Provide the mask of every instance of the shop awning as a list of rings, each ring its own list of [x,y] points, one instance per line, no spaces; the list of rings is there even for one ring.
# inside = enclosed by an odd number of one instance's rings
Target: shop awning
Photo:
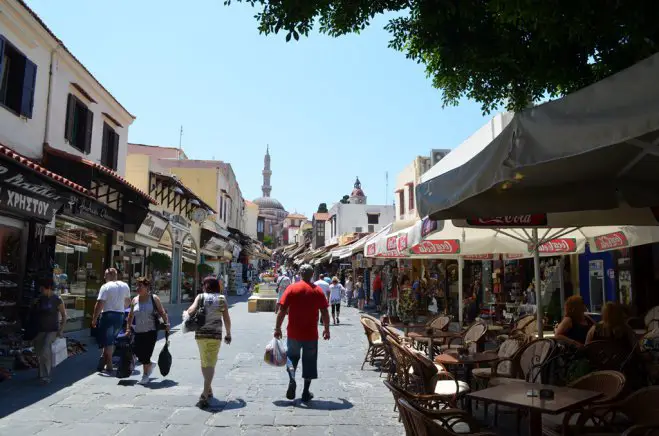
[[[212,256],[221,257],[223,256],[225,250],[229,249],[231,243],[230,240],[216,233],[205,228],[202,227],[200,237],[201,250],[203,254]]]
[[[657,219],[649,223],[645,218],[653,217],[649,208],[659,207],[659,190],[655,189],[659,181],[659,128],[659,53],[654,55],[620,72],[562,98],[517,113],[493,140],[471,140],[454,149],[425,174],[416,188],[417,208],[421,214],[440,219],[467,219],[481,217],[488,220],[522,218],[528,220],[529,214],[564,213],[573,212],[571,223],[564,218],[562,226],[601,225],[657,225]],[[597,211],[593,217],[599,222],[584,221],[580,211]],[[638,208],[646,214],[636,215],[630,208]],[[620,214],[618,209],[627,209],[628,213]]]

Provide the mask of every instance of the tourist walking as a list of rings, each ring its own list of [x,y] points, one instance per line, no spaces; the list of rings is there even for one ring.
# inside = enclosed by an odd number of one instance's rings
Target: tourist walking
[[[213,396],[212,385],[223,333],[223,326],[225,330],[224,341],[227,345],[231,343],[231,320],[226,299],[222,294],[223,286],[216,278],[208,277],[203,281],[203,293],[198,295],[191,306],[187,310],[188,315],[192,316],[199,310],[203,310],[205,314],[205,322],[195,333],[195,337],[199,350],[201,365],[201,370],[204,380],[203,391],[196,406],[203,408],[209,406],[209,401]]]
[[[167,314],[162,305],[158,296],[154,295],[150,292],[150,281],[145,277],[141,277],[136,280],[137,284],[137,291],[138,295],[131,301],[130,311],[128,315],[126,332],[127,336],[133,334],[133,351],[139,362],[143,367],[142,377],[138,384],[145,385],[150,381],[150,377],[155,368],[156,364],[151,362],[151,358],[157,341],[158,331],[157,329],[158,319],[161,318],[165,324],[166,331],[169,331],[169,323]]]
[[[364,310],[366,295],[363,283],[363,277],[359,276],[356,283],[355,282],[356,293],[357,291],[358,308],[361,312],[362,311]]]
[[[341,301],[345,295],[346,289],[339,282],[339,280],[336,276],[332,278],[332,283],[330,286],[330,295],[329,302],[331,306],[333,324],[340,324],[340,313]]]
[[[348,276],[345,283],[346,293],[346,302],[348,307],[351,307],[352,305],[353,300],[354,296],[353,287],[354,286],[351,275],[348,275]]]
[[[311,381],[318,378],[317,370],[318,348],[318,315],[320,311],[324,327],[323,336],[325,340],[330,340],[328,301],[321,289],[311,282],[313,275],[313,269],[311,265],[305,264],[300,268],[301,282],[291,285],[284,294],[281,303],[281,309],[277,317],[273,336],[278,339],[282,338],[281,325],[288,314],[287,339],[287,371],[289,378],[289,384],[286,394],[286,399],[293,400],[296,396],[296,386],[295,375],[301,357],[302,360],[302,377],[304,381],[304,387],[301,400],[308,403],[314,396],[309,390]]]
[[[35,351],[38,357],[38,377],[42,384],[49,384],[52,366],[52,355],[51,346],[57,337],[61,337],[65,325],[67,321],[67,315],[62,299],[57,295],[53,294],[53,281],[51,277],[41,280],[40,287],[41,294],[32,308],[32,317],[31,322],[37,323],[35,326],[37,334],[34,340],[35,346]]]
[[[112,359],[115,341],[123,325],[125,309],[129,307],[130,303],[130,289],[126,283],[117,279],[118,274],[116,268],[110,268],[105,271],[105,278],[106,282],[100,289],[94,309],[92,320],[92,328],[97,328],[97,339],[99,346],[103,350],[97,368],[98,372],[105,370],[109,372],[113,371]]]
[[[319,287],[320,287],[322,291],[325,295],[328,300],[329,300],[330,288],[330,284],[325,280],[325,276],[324,274],[320,274],[318,279],[314,284]]]
[[[281,275],[277,281],[277,286],[276,290],[277,294],[277,301],[275,310],[275,314],[277,314],[279,310],[280,306],[280,301],[287,287],[291,285],[291,278],[287,275]]]
[[[373,283],[373,298],[376,310],[376,311],[380,311],[383,284],[382,283],[381,274],[382,273],[378,272],[375,277]]]

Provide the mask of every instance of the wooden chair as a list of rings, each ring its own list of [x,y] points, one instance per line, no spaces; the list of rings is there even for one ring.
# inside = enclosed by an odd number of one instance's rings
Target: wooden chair
[[[451,317],[446,315],[439,315],[430,320],[426,325],[426,329],[421,335],[427,334],[428,331],[447,331],[450,325]],[[425,337],[420,337],[419,334],[412,333],[409,335],[412,339],[415,346],[418,350],[427,352],[428,345],[430,341]],[[441,354],[441,341],[437,339],[433,341],[433,351],[434,355]]]
[[[420,394],[411,392],[401,387],[390,381],[384,381],[385,386],[390,390],[396,404],[397,404],[398,399],[402,398],[414,405],[424,410],[441,410],[450,409],[451,405],[445,401],[445,398],[434,394]]]
[[[626,379],[622,373],[615,371],[596,371],[578,379],[568,385],[573,388],[594,391],[603,395],[591,403],[588,407],[610,404],[619,399],[624,392]],[[543,417],[543,434],[546,436],[562,436],[567,430],[569,433],[576,423],[575,415],[569,413],[558,415],[547,415]]]
[[[631,434],[637,434],[645,435],[644,431],[656,433],[659,426],[659,386],[652,386],[638,390],[624,399],[614,403],[597,405],[570,413],[565,419],[577,421],[575,426],[571,429],[573,435],[590,434],[594,433],[601,434],[611,434],[622,435],[624,431],[632,430],[633,426],[638,426]]]
[[[487,326],[481,322],[477,322],[473,324],[465,331],[461,335],[448,339],[447,344],[448,348],[460,348],[466,345],[468,345],[470,352],[478,352],[478,346],[482,341],[487,331]]]
[[[491,377],[513,377],[513,360],[515,355],[522,349],[526,342],[526,338],[516,337],[511,337],[500,344],[497,350],[497,354],[498,360],[490,364],[490,367],[486,368],[475,368],[472,370],[472,374],[475,380],[483,382],[486,386]]]
[[[369,362],[370,365],[375,366],[377,361],[383,362],[385,357],[384,346],[380,335],[379,328],[380,323],[375,318],[368,316],[363,316],[359,319],[362,325],[368,342],[368,348],[363,362],[361,368],[363,371],[365,363]]]
[[[484,436],[497,436],[493,433],[487,432],[479,432],[476,427],[472,427],[472,421],[463,411],[452,409],[440,411],[423,411],[417,408],[401,397],[398,401],[399,408],[407,436],[452,436],[461,435]],[[468,428],[468,432],[459,431],[459,433],[453,430],[459,425],[463,425]]]

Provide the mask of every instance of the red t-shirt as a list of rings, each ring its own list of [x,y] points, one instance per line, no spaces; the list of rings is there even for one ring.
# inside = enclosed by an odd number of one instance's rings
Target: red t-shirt
[[[281,307],[288,310],[288,318],[287,334],[289,338],[301,341],[309,341],[318,340],[319,310],[329,307],[328,301],[320,287],[308,283],[303,281],[288,286],[280,302]]]
[[[374,280],[373,283],[373,289],[375,292],[379,292],[382,291],[382,281],[380,276],[378,275],[377,275]]]

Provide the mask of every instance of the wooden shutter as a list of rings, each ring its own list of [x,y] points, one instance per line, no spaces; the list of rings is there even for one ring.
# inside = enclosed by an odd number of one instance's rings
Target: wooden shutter
[[[108,125],[104,122],[103,129],[102,143],[101,158],[101,164],[108,166],[110,165],[109,155],[110,145],[110,136],[111,130]]]
[[[84,150],[88,155],[91,151],[91,147],[93,127],[93,112],[87,108],[85,126],[85,137]]]
[[[112,141],[111,145],[112,155],[112,167],[115,171],[118,169],[119,141],[119,135],[114,131],[112,131],[112,136],[111,134]]]
[[[65,129],[65,138],[69,143],[73,145],[74,143],[73,133],[75,121],[74,118],[75,116],[76,98],[73,94],[68,94],[67,108],[66,112]]]
[[[23,87],[21,97],[21,103],[20,114],[28,118],[32,118],[36,80],[37,72],[37,66],[27,58],[25,58],[25,64],[23,80]]]

